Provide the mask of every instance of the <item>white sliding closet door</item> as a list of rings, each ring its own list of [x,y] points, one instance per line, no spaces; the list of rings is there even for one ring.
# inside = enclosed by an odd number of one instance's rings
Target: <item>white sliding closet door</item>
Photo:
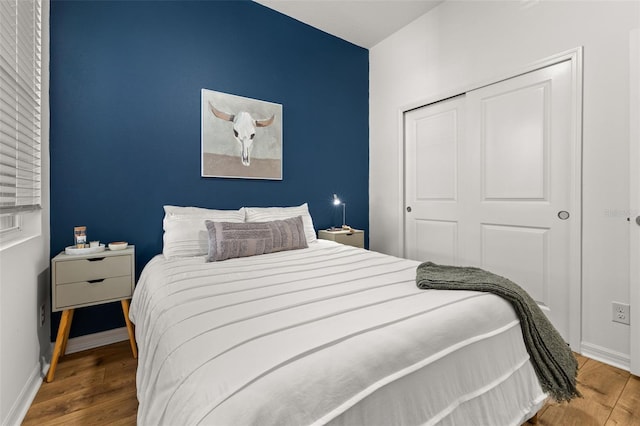
[[[410,258],[452,264],[478,266],[513,280],[527,290],[538,303],[566,340],[570,341],[571,282],[579,277],[580,228],[579,193],[576,188],[579,147],[573,134],[575,112],[571,60],[556,64],[468,92],[462,96],[405,113],[406,156],[405,161],[405,196],[407,211],[405,215],[405,255]]]
[[[472,224],[469,228],[472,232],[465,241],[470,253],[469,262],[508,278],[522,286],[538,303],[565,339],[569,338],[570,288],[571,268],[580,266],[571,264],[571,250],[580,250],[579,244],[571,248],[571,223],[581,214],[571,208],[574,197],[572,179],[575,167],[571,133],[572,126],[571,89],[571,61],[561,63],[467,93],[468,120],[467,135],[470,173],[476,177],[466,189],[468,206],[464,220]]]
[[[460,187],[465,184],[458,181],[466,176],[459,171],[459,160],[460,144],[464,142],[463,131],[464,95],[411,111],[405,114],[405,138],[406,142],[405,173],[406,178],[405,189],[408,209],[405,234],[405,243],[408,249],[405,254],[409,258],[417,260],[428,260],[442,264],[458,264],[461,248],[458,241],[460,218],[463,212],[458,193]]]

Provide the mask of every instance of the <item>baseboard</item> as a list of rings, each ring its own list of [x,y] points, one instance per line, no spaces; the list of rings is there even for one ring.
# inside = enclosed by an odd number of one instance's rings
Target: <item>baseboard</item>
[[[69,339],[67,344],[66,353],[67,354],[73,353],[102,346],[107,345],[129,339],[128,332],[126,327],[119,328],[77,337]]]
[[[4,426],[20,425],[27,413],[42,383],[44,375],[42,373],[41,364],[38,362],[34,367],[28,379],[18,397],[15,403],[11,408],[8,414],[1,424]]]
[[[584,356],[627,371],[630,371],[630,355],[618,352],[596,345],[584,342],[581,342],[581,354]]]

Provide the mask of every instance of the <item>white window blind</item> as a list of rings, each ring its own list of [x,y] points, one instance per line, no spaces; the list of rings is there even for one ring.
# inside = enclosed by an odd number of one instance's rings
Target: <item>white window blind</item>
[[[41,0],[0,0],[0,215],[12,214],[39,209],[41,201],[41,84],[42,52],[42,7]]]

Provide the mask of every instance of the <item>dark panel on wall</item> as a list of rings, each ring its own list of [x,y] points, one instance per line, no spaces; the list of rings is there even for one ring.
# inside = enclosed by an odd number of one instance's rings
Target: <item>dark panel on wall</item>
[[[250,1],[53,1],[51,5],[51,251],[54,255],[73,243],[73,226],[86,225],[88,237],[106,242],[124,240],[136,245],[137,275],[147,261],[162,250],[162,205],[167,204],[233,209],[243,206],[289,206],[308,202],[317,229],[340,223],[342,213],[330,204],[334,191],[347,202],[347,222],[353,226],[368,231],[368,51],[327,34]],[[283,104],[283,181],[210,178],[200,178],[200,92],[202,88]],[[119,304],[77,310],[71,335],[75,336],[124,326]],[[52,322],[53,337],[58,325],[58,315]]]

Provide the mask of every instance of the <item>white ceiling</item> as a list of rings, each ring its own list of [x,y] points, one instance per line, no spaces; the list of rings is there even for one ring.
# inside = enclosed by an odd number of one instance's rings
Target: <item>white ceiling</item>
[[[445,0],[253,0],[258,3],[319,29],[357,45],[368,49],[444,1]]]

